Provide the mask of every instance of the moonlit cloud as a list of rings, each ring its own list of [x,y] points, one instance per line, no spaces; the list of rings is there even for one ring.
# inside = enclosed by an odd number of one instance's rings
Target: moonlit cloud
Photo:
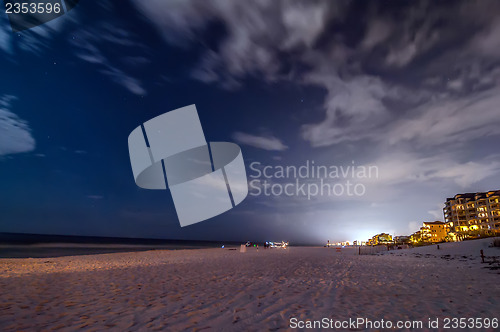
[[[132,93],[138,95],[143,95],[147,94],[147,92],[140,81],[134,77],[130,76],[121,70],[117,68],[110,65],[106,65],[105,68],[100,71],[105,74],[111,78],[115,82],[120,85],[124,87]]]
[[[3,15],[0,19],[0,50],[2,50],[7,53],[10,54],[12,53],[12,40],[11,35],[12,35],[11,31],[8,30],[9,25],[8,24],[8,20],[7,15]]]
[[[309,49],[321,35],[329,19],[340,17],[345,5],[338,3],[303,1],[260,1],[256,2],[208,1],[195,0],[175,2],[156,1],[134,1],[139,10],[149,17],[169,43],[186,46],[200,38],[200,32],[209,24],[215,20],[220,20],[227,26],[228,36],[221,41],[219,52],[206,52],[197,68],[193,69],[194,77],[206,82],[219,82],[223,88],[228,77],[232,77],[236,82],[249,75],[259,75],[268,80],[277,80],[281,66],[278,53],[304,48]]]
[[[393,28],[388,22],[383,20],[379,18],[374,18],[367,26],[367,31],[361,44],[362,49],[371,49],[382,42],[386,40],[390,35]]]
[[[499,112],[496,105],[500,102],[500,87],[476,94],[473,93],[461,98],[453,97],[425,103],[414,110],[414,118],[396,121],[390,130],[389,143],[394,144],[403,140],[412,140],[419,145],[429,146],[458,143],[466,144],[472,140],[483,137],[500,135],[500,121]]]
[[[28,124],[25,120],[21,119],[15,114],[9,110],[12,103],[16,98],[12,96],[0,96],[0,156],[33,151],[35,148],[35,141],[31,134],[31,130]]]
[[[273,136],[258,136],[240,132],[233,133],[233,138],[239,143],[255,147],[261,149],[271,151],[283,151],[289,148],[285,145],[284,145],[281,140]]]
[[[500,174],[500,160],[497,158],[486,158],[476,161],[471,161],[463,162],[455,161],[448,155],[421,156],[405,152],[398,152],[396,153],[388,153],[372,162],[380,168],[380,176],[375,179],[369,179],[369,181],[374,181],[381,186],[390,186],[399,185],[405,183],[427,182],[434,183],[441,183],[448,180],[452,181],[463,188],[467,188],[474,184],[491,176]]]
[[[326,110],[325,118],[321,122],[303,125],[301,134],[303,138],[315,147],[332,145],[352,141],[357,141],[367,138],[375,139],[383,133],[383,129],[392,119],[393,115],[383,100],[401,100],[410,101],[416,97],[408,92],[389,85],[376,77],[361,75],[346,81],[339,78],[326,70],[313,73],[306,77],[306,82],[327,88],[328,94],[324,103]]]
[[[476,36],[470,43],[471,51],[474,51],[480,53],[485,56],[496,58],[500,57],[500,19],[496,19],[496,20],[492,22],[490,26],[481,33]]]
[[[142,52],[145,47],[138,41],[136,36],[128,31],[113,25],[106,23],[100,25],[96,28],[82,28],[76,34],[79,38],[71,39],[71,43],[76,50],[76,56],[81,59],[97,66],[100,72],[107,76],[114,82],[136,95],[146,95],[147,92],[142,81],[130,73],[126,65],[132,65],[143,64],[148,62],[147,58],[141,55],[135,55],[137,51]],[[121,53],[115,54],[119,49]],[[121,59],[121,61],[116,61],[116,58]]]

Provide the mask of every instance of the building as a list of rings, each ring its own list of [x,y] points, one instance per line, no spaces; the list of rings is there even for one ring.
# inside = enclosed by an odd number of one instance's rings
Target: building
[[[448,233],[447,228],[445,223],[440,221],[436,221],[432,222],[423,222],[423,226],[421,228],[421,237],[424,242],[433,242],[431,243],[441,242],[445,241]]]
[[[385,233],[381,233],[374,236],[370,239],[368,240],[367,245],[373,245],[388,244],[392,244],[393,242],[392,236],[389,234]]]
[[[420,230],[410,235],[410,241],[413,243],[417,243],[422,242],[422,235]]]
[[[410,243],[410,237],[408,236],[395,236],[394,239],[394,243],[397,244],[406,244]]]
[[[461,240],[465,238],[486,235],[495,235],[500,234],[500,190],[486,192],[458,194],[451,198],[447,198],[444,209],[443,210],[445,221],[449,228],[450,236]]]
[[[458,239],[457,235],[454,231],[454,223],[450,221],[449,222],[445,222],[445,227],[447,235],[446,237],[446,241],[450,242],[454,242],[458,241]]]

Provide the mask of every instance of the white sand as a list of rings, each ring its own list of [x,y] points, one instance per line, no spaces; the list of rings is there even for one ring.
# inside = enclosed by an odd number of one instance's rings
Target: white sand
[[[200,330],[257,331],[287,329],[291,318],[319,320],[325,317],[337,320],[364,317],[374,320],[421,320],[427,322],[429,318],[459,317],[474,318],[479,317],[500,318],[500,270],[489,270],[481,263],[476,248],[463,250],[464,244],[457,244],[455,248],[442,249],[437,256],[435,246],[372,256],[358,256],[328,248],[252,249],[244,254],[237,250],[217,249],[142,252],[32,259],[0,259],[0,331],[58,329],[70,331],[80,328],[97,331],[107,329],[119,331],[156,330],[174,331],[185,330]],[[455,251],[460,255],[455,259],[439,257]],[[489,248],[489,252],[500,256],[500,248]],[[425,250],[434,251],[426,256]]]

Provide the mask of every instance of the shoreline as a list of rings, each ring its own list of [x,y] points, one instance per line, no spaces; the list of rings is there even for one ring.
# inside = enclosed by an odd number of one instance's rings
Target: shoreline
[[[26,245],[22,244],[8,245],[0,245],[0,259],[52,258],[72,256],[96,255],[118,253],[127,253],[156,250],[192,250],[216,248],[215,246],[190,244],[178,245],[158,245],[128,244],[91,244],[57,243],[44,243],[40,244],[34,244]]]

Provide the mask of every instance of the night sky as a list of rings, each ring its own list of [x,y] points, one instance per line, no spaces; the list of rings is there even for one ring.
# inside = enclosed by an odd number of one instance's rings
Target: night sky
[[[287,240],[304,243],[366,239],[379,232],[401,235],[417,231],[423,221],[441,220],[444,200],[458,193],[500,189],[500,1],[206,1],[131,0],[113,1],[82,0],[71,12],[37,28],[14,33],[3,10],[0,17],[0,232],[203,240]],[[312,160],[319,165],[376,165],[380,177],[360,180],[367,189],[363,196],[250,196],[229,212],[194,225],[180,228],[169,190],[144,190],[134,184],[126,138],[135,127],[159,114],[195,103],[207,141],[225,141],[239,143],[250,177],[252,161],[266,165],[302,165]],[[277,183],[292,182],[296,179],[275,179]]]

